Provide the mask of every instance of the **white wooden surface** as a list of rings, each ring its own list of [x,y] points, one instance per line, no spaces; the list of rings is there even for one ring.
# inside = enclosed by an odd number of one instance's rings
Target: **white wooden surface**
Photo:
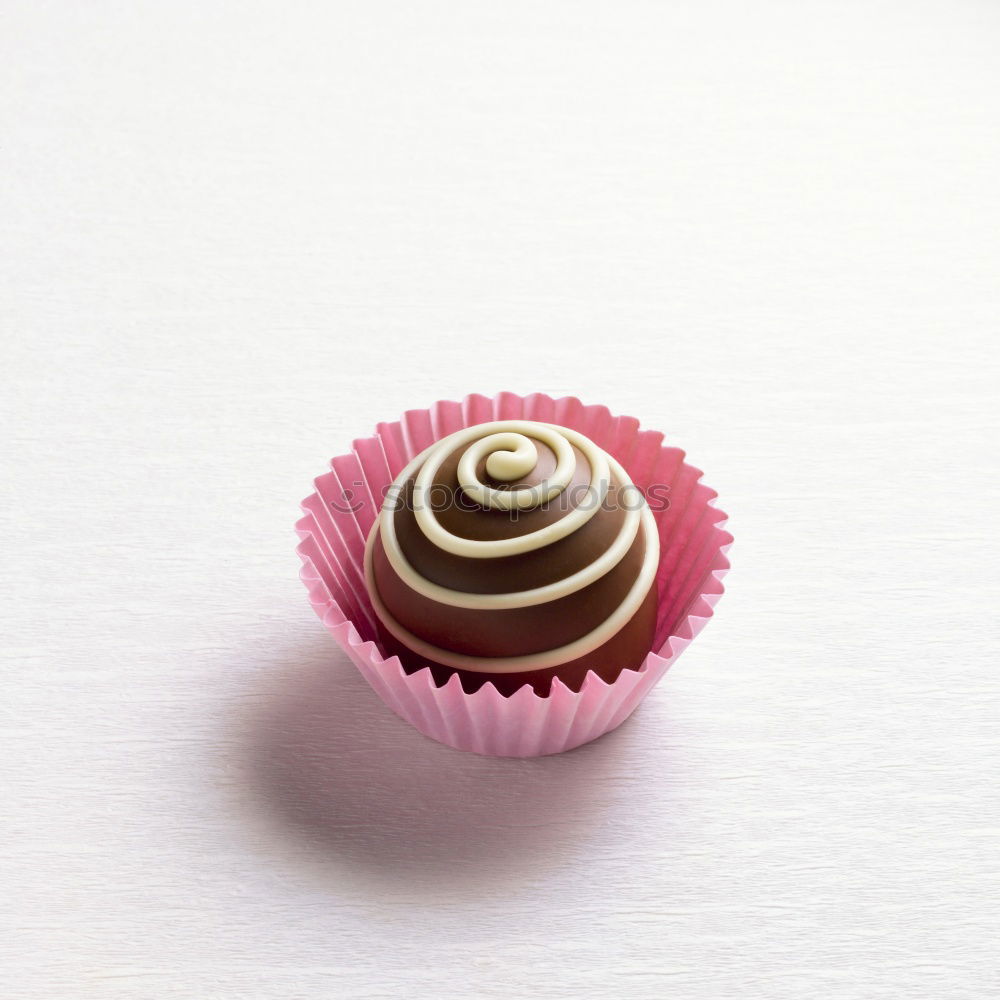
[[[0,18],[4,486],[0,978],[9,998],[721,998],[987,998],[1000,990],[996,402],[1000,324],[1000,5],[986,0],[777,3],[45,3],[7,1]],[[689,450],[733,517],[735,567],[716,619],[629,724],[599,743],[559,758],[522,762],[466,757],[428,742],[385,711],[314,621],[297,578],[291,525],[314,474],[377,421],[441,397],[506,388],[571,393],[635,414]]]

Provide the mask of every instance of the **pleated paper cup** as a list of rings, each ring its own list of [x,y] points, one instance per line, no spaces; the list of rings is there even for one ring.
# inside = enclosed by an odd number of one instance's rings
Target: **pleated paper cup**
[[[315,490],[302,504],[303,515],[296,525],[302,577],[317,615],[378,695],[395,712],[428,737],[458,749],[494,756],[528,757],[559,753],[587,743],[622,725],[705,625],[724,590],[721,581],[730,566],[726,554],[733,538],[724,528],[726,515],[713,505],[716,493],[701,482],[701,471],[685,463],[683,450],[664,445],[662,433],[642,429],[633,417],[612,415],[604,405],[585,405],[577,399],[503,393],[493,398],[472,394],[460,402],[442,400],[425,410],[408,411],[399,422],[379,424],[373,437],[356,440],[350,453],[332,459],[330,471],[314,480]],[[364,544],[389,486],[409,461],[436,441],[464,427],[513,418],[558,424],[583,433],[619,461],[648,498],[660,537],[657,625],[653,647],[639,669],[625,669],[612,684],[590,672],[577,693],[555,678],[548,695],[540,696],[528,685],[505,697],[489,682],[470,695],[455,674],[442,686],[436,686],[428,667],[406,674],[398,656],[386,656],[378,641],[377,622],[364,582]]]

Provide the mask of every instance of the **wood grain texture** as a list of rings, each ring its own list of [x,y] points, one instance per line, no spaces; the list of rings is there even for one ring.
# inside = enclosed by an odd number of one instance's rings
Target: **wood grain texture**
[[[0,314],[3,378],[0,970],[4,994],[18,1000],[420,998],[981,998],[998,994],[998,874],[997,387],[1000,320],[1000,6],[985,2],[713,2],[667,4],[5,3],[0,32]],[[312,617],[297,577],[291,526],[314,475],[376,422],[438,398],[503,388],[571,393],[636,415],[688,450],[732,516],[734,568],[716,618],[627,726],[596,744],[557,758],[512,762],[462,755],[428,742],[384,710]]]

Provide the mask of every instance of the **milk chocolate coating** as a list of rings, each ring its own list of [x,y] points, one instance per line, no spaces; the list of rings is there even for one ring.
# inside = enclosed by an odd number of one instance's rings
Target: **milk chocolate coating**
[[[375,585],[387,610],[403,628],[443,650],[479,657],[506,657],[545,652],[587,635],[616,611],[634,584],[645,556],[645,537],[641,529],[626,554],[611,570],[578,591],[546,603],[498,610],[468,609],[440,603],[413,590],[392,568],[379,535],[373,540],[372,563]],[[615,502],[623,484],[613,478],[608,498],[601,508],[574,533],[541,548],[514,556],[486,559],[458,556],[436,547],[422,532],[412,508],[413,477],[406,484],[394,515],[396,536],[405,558],[422,578],[450,589],[479,594],[500,594],[537,588],[563,579],[587,566],[608,549],[621,530],[627,512]],[[586,655],[546,669],[504,674],[460,669],[419,656],[380,626],[380,635],[388,654],[397,653],[409,674],[429,665],[436,683],[443,684],[456,672],[465,690],[471,693],[490,681],[506,696],[528,683],[542,696],[548,693],[554,676],[577,692],[590,670],[610,683],[625,669],[638,669],[651,648],[656,623],[657,597],[655,581],[636,612],[616,634]],[[485,508],[470,502],[459,486],[456,469],[465,446],[450,453],[435,476],[431,500],[438,522],[452,534],[480,541],[519,536],[559,521],[578,505],[591,479],[591,468],[586,458],[575,446],[576,469],[570,486],[551,503],[512,515],[507,511]],[[539,442],[537,464],[530,474],[515,483],[500,483],[487,476],[483,460],[477,470],[480,481],[499,490],[539,484],[549,476],[556,465],[553,453]]]
[[[380,626],[379,635],[387,655],[399,655],[404,671],[410,675],[428,665],[437,686],[443,686],[453,674],[458,674],[465,692],[473,693],[490,681],[502,695],[509,696],[526,684],[530,684],[536,693],[544,697],[549,694],[552,680],[557,677],[574,692],[579,692],[589,670],[610,684],[626,669],[639,669],[653,645],[657,612],[657,592],[655,583],[650,589],[641,607],[626,626],[609,641],[586,656],[543,670],[496,674],[458,669],[428,660],[412,652]]]

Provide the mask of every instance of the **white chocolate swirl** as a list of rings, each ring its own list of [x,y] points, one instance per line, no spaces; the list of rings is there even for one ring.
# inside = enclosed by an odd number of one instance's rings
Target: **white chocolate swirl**
[[[501,673],[543,669],[571,661],[594,651],[620,631],[636,613],[653,583],[659,558],[659,541],[654,519],[643,497],[620,464],[582,434],[564,427],[531,421],[509,420],[471,426],[441,439],[413,459],[396,478],[367,541],[364,566],[367,586],[377,615],[391,635],[421,656],[460,669]],[[621,604],[591,631],[572,642],[538,653],[505,657],[472,656],[434,646],[401,625],[384,605],[376,586],[372,555],[376,536],[380,539],[390,566],[406,586],[429,600],[457,608],[498,611],[539,605],[564,598],[591,585],[618,565],[630,550],[640,530],[644,537],[642,566]],[[613,480],[619,485],[618,501],[627,507],[620,529],[610,546],[589,564],[558,581],[531,589],[505,593],[472,593],[448,588],[424,578],[407,560],[396,534],[395,511],[409,480],[414,480],[412,498],[414,516],[422,533],[436,547],[459,557],[484,560],[484,572],[489,572],[488,560],[534,552],[575,533],[603,507]],[[564,516],[534,531],[502,539],[470,539],[451,533],[438,522],[431,500],[437,474],[446,458],[464,446],[457,468],[458,483],[464,495],[485,509],[527,511],[552,502],[566,490],[576,474],[575,446],[590,466],[590,482],[581,501]],[[515,482],[528,476],[538,464],[537,441],[549,447],[557,464],[550,476],[536,485],[499,490],[481,482],[476,470],[484,458],[487,475],[498,482]]]

